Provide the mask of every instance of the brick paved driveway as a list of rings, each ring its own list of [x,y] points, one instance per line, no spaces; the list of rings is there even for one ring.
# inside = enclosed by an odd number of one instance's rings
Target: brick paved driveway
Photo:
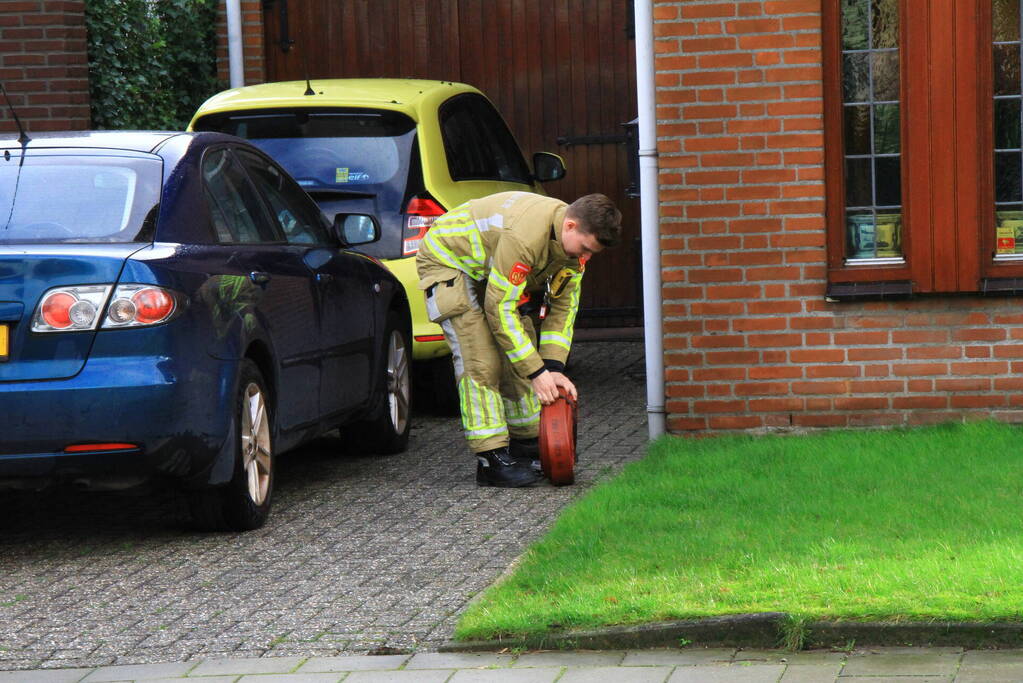
[[[543,486],[525,490],[477,489],[473,463],[461,439],[456,418],[416,416],[409,451],[385,459],[345,453],[343,440],[330,437],[279,461],[275,508],[266,528],[245,535],[199,534],[184,530],[184,514],[172,496],[125,497],[105,494],[43,493],[0,493],[0,668],[82,667],[232,656],[325,656],[388,650],[428,650],[449,638],[459,611],[513,561],[565,504],[603,476],[642,454],[646,439],[642,342],[580,342],[573,353],[571,372],[581,387],[580,460],[575,487]]]

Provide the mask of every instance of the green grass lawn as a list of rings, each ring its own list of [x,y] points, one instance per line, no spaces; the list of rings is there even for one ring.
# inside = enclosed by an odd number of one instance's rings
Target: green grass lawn
[[[733,436],[698,440],[667,437],[652,444],[648,455],[568,508],[546,536],[531,548],[513,574],[491,589],[465,613],[455,633],[461,639],[539,635],[553,628],[577,628],[768,611],[788,612],[797,619],[916,621],[943,620],[1022,620],[1023,599],[1023,428],[985,422],[891,431],[846,431],[797,436]]]

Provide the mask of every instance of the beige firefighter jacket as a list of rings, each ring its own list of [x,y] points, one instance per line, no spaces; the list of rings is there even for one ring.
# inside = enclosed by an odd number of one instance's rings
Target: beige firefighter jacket
[[[560,200],[526,192],[505,192],[466,202],[440,217],[422,241],[417,261],[421,290],[454,277],[452,270],[461,271],[477,282],[486,282],[484,311],[494,337],[520,377],[529,377],[543,368],[543,359],[565,362],[570,350],[584,267],[578,259],[567,257],[561,244],[561,234],[567,205]],[[535,300],[548,288],[549,309],[539,331],[539,351],[534,347],[520,320],[517,307],[525,292],[530,292]]]

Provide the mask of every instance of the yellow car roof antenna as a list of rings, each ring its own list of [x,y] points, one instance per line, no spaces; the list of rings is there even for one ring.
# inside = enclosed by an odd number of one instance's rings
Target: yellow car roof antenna
[[[306,79],[307,87],[304,93],[305,96],[315,96],[316,94],[311,85],[309,76],[308,57],[307,53],[303,50],[303,65],[304,71],[306,75]]]

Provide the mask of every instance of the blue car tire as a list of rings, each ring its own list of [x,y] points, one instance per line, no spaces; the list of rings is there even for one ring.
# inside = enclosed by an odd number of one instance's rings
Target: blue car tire
[[[273,401],[262,375],[252,360],[244,359],[240,365],[237,400],[231,439],[235,439],[235,466],[233,478],[227,485],[193,493],[191,500],[192,519],[200,529],[215,531],[249,531],[263,526],[269,514],[272,500],[274,473],[274,455],[272,445],[273,423]]]
[[[398,314],[392,311],[387,315],[381,373],[378,380],[376,405],[368,418],[351,426],[349,430],[360,450],[374,454],[392,454],[404,451],[407,447],[410,429],[412,347],[408,325]]]

